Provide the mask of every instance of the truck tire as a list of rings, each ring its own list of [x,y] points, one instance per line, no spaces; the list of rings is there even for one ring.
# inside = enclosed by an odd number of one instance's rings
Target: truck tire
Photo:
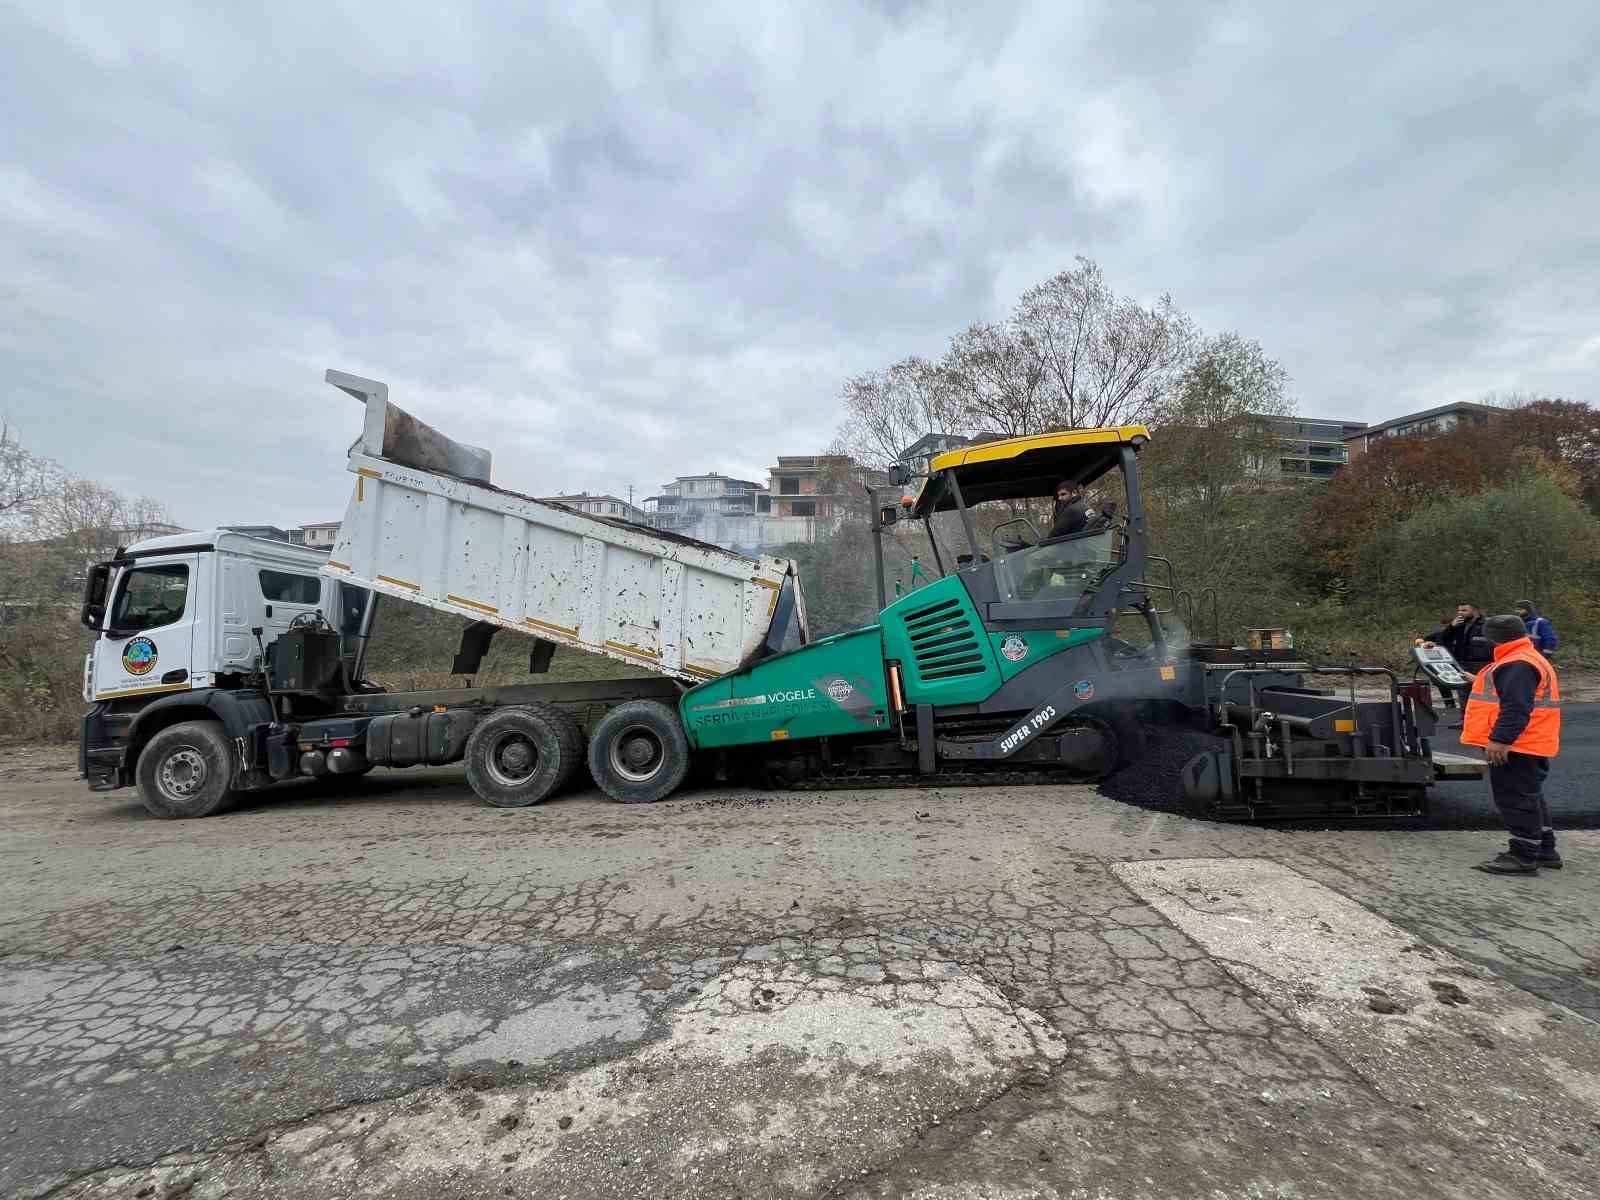
[[[480,720],[466,742],[464,758],[468,783],[481,800],[495,807],[522,807],[539,803],[557,792],[570,778],[582,759],[582,741],[577,725],[568,714],[545,703],[503,708]]]
[[[235,797],[230,786],[233,772],[232,747],[220,724],[213,721],[192,721],[173,725],[156,733],[146,744],[136,763],[136,776],[140,800],[151,815],[163,819],[204,818],[224,811]]]
[[[688,770],[690,756],[686,737],[677,713],[659,701],[635,700],[619,705],[604,716],[593,729],[587,759],[596,784],[610,798],[621,803],[649,803],[665,798],[681,784]]]

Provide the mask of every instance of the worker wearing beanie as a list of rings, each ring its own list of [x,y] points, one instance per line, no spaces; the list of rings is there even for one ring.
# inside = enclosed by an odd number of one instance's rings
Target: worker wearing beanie
[[[1536,650],[1548,659],[1553,660],[1557,644],[1557,636],[1552,622],[1547,618],[1539,614],[1531,600],[1518,600],[1514,607],[1515,612],[1524,622],[1527,627],[1529,638]]]
[[[1465,711],[1461,742],[1484,747],[1493,799],[1510,832],[1510,847],[1478,868],[1494,874],[1536,874],[1541,867],[1552,869],[1562,867],[1543,787],[1551,759],[1559,752],[1560,692],[1555,667],[1536,650],[1520,617],[1502,614],[1485,621],[1485,635],[1493,645],[1494,661],[1476,675]]]

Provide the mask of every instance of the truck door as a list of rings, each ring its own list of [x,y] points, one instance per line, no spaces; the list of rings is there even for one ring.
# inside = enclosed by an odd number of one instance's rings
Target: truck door
[[[264,643],[270,646],[273,640],[287,630],[296,617],[324,608],[324,616],[332,623],[337,622],[337,614],[326,611],[322,597],[323,580],[313,567],[301,571],[285,566],[262,565],[256,568],[256,583],[259,589],[263,615]]]
[[[199,554],[185,554],[140,561],[122,570],[95,646],[93,666],[93,695],[96,700],[190,688],[194,627],[203,609],[199,589]]]

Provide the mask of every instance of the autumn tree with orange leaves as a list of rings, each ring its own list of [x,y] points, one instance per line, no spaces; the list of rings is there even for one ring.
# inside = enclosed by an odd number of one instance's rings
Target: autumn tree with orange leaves
[[[1327,485],[1312,507],[1305,529],[1307,583],[1323,594],[1332,593],[1356,602],[1409,594],[1418,577],[1414,564],[1394,562],[1392,554],[1374,553],[1401,525],[1436,505],[1505,487],[1515,480],[1539,475],[1554,484],[1557,493],[1583,505],[1591,515],[1600,510],[1600,411],[1584,403],[1540,398],[1511,410],[1487,423],[1433,436],[1394,437],[1376,442]],[[1540,538],[1538,525],[1521,532],[1528,539]]]

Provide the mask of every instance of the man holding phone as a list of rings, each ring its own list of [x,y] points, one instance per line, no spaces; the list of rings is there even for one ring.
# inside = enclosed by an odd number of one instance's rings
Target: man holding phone
[[[1440,645],[1450,652],[1465,674],[1472,676],[1492,659],[1492,651],[1486,639],[1484,629],[1485,618],[1477,605],[1470,602],[1459,602],[1453,617],[1439,629],[1423,636],[1424,645]],[[1451,711],[1457,707],[1456,691],[1460,690],[1462,706],[1466,701],[1468,688],[1453,689],[1438,685],[1445,708]],[[1447,723],[1450,727],[1459,728],[1460,723]]]

